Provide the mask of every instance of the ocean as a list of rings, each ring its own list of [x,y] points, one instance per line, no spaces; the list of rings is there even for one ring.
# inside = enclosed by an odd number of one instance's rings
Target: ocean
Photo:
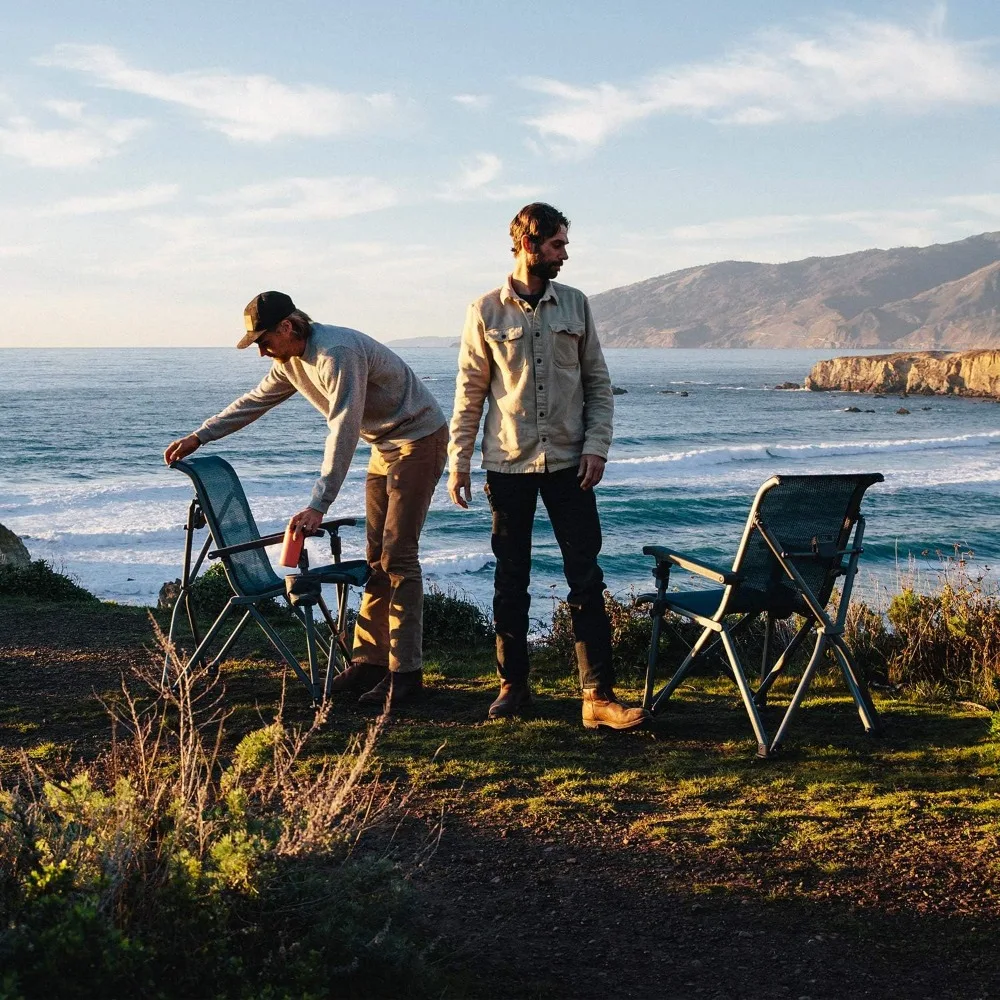
[[[868,520],[859,586],[866,591],[897,587],[901,575],[915,572],[932,584],[945,558],[974,552],[974,569],[991,573],[1000,556],[1000,406],[990,401],[937,397],[883,397],[773,389],[777,383],[803,381],[813,362],[845,351],[618,349],[605,352],[614,384],[627,391],[615,398],[615,441],[598,495],[604,535],[603,567],[610,590],[620,595],[652,588],[651,561],[640,553],[644,544],[661,544],[720,563],[731,561],[753,494],[772,473],[879,471],[887,480],[869,491],[864,508]],[[191,493],[187,478],[163,466],[162,449],[256,383],[267,367],[254,353],[223,349],[26,349],[0,352],[0,521],[23,537],[33,557],[45,559],[105,600],[152,605],[163,582],[180,576],[184,520]],[[296,396],[244,430],[201,449],[225,457],[239,472],[262,533],[280,531],[288,517],[305,505],[321,461],[326,426],[317,412]],[[422,564],[430,584],[488,604],[493,589],[488,506],[482,490],[486,474],[473,471],[473,507],[467,512],[452,506],[441,481],[422,538]],[[557,546],[544,515],[536,519],[532,614],[543,621],[566,590]],[[399,351],[450,413],[454,388],[455,350],[413,349]],[[364,515],[363,489],[368,447],[361,443],[333,516]],[[362,530],[345,529],[345,557],[363,556]],[[323,561],[323,542],[310,541],[314,564]],[[850,405],[875,412],[848,413]]]

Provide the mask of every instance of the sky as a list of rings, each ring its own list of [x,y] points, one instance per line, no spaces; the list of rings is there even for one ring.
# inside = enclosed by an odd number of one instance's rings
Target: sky
[[[243,306],[261,289],[281,288],[317,321],[358,328],[384,341],[416,336],[458,336],[468,302],[501,282],[510,267],[509,220],[528,200],[551,201],[572,220],[565,281],[591,294],[677,269],[726,259],[781,261],[881,247],[945,242],[1000,228],[1000,7],[995,1],[824,3],[770,0],[481,2],[174,0],[169,4],[95,0],[0,2],[0,347],[226,346],[240,338]]]

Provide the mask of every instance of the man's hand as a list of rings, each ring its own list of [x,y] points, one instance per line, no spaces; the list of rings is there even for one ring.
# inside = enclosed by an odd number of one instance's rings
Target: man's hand
[[[307,536],[313,533],[317,530],[324,519],[325,515],[313,508],[308,507],[293,516],[290,521],[295,536],[301,533]]]
[[[580,481],[580,488],[584,490],[590,489],[597,485],[603,477],[606,463],[605,459],[593,454],[584,454],[581,458],[577,474]]]
[[[468,510],[471,497],[471,474],[467,472],[452,471],[449,476],[448,485],[448,492],[451,499],[454,504]]]
[[[164,453],[164,461],[168,466],[174,462],[183,458],[192,453],[200,447],[201,443],[196,434],[192,433],[180,439],[171,442],[166,449]]]

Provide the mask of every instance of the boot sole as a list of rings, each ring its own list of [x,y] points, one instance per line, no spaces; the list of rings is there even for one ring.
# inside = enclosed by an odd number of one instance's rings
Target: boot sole
[[[617,731],[626,731],[638,728],[642,726],[648,721],[645,717],[632,723],[618,725],[607,722],[599,722],[586,720],[582,722],[583,727],[589,730],[595,730],[602,727],[611,729]]]
[[[531,710],[532,706],[531,702],[529,701],[510,709],[505,709],[495,712],[492,710],[488,711],[487,719],[492,720],[506,718],[517,717]]]

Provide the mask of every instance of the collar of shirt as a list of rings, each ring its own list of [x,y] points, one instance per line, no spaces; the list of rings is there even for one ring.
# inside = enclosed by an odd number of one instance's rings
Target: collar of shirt
[[[512,301],[523,301],[514,289],[512,282],[512,275],[508,275],[501,289],[500,296],[500,300],[502,304],[506,304]],[[550,301],[558,302],[558,296],[554,282],[550,280],[547,284],[546,289],[542,297],[539,301],[539,307],[543,302]]]

